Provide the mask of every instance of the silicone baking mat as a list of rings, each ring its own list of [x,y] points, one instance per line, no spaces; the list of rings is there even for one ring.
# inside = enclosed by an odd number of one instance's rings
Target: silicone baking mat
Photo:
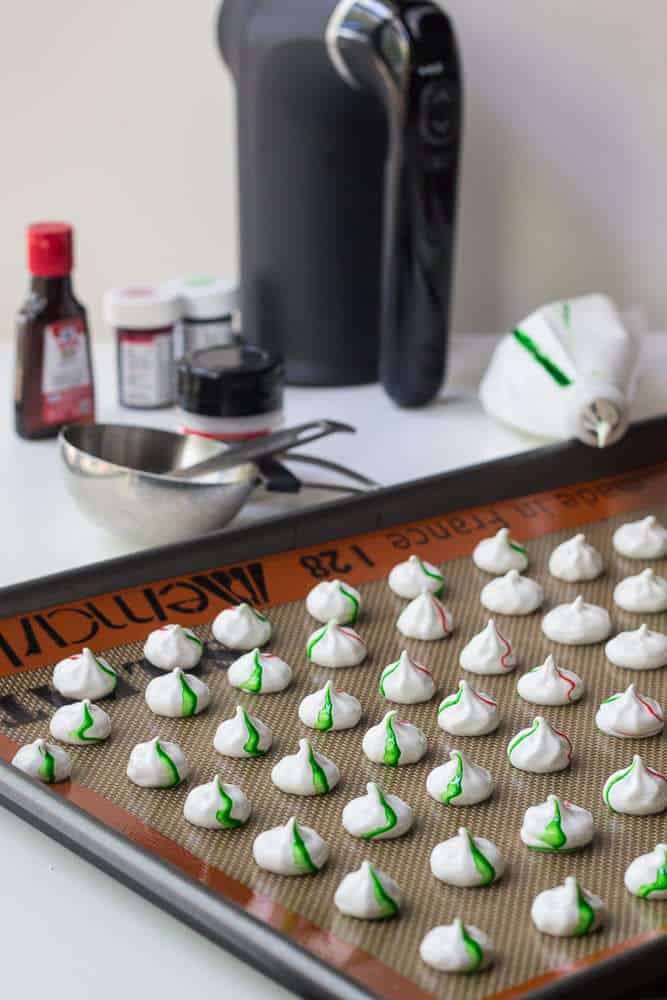
[[[104,746],[73,750],[73,781],[38,793],[58,794],[266,922],[376,995],[402,998],[444,995],[470,1000],[494,995],[519,996],[623,948],[639,946],[667,925],[667,904],[635,900],[623,888],[623,873],[630,860],[665,839],[666,817],[614,816],[600,800],[604,779],[638,752],[656,769],[667,771],[666,737],[619,741],[598,732],[592,720],[600,700],[634,680],[642,691],[667,704],[667,669],[638,674],[609,665],[602,645],[578,648],[554,647],[539,630],[544,611],[579,594],[610,609],[615,630],[636,627],[641,620],[614,607],[611,594],[617,581],[644,566],[615,555],[610,539],[617,524],[652,512],[667,521],[667,466],[453,513],[302,550],[102,594],[62,604],[24,614],[0,622],[0,756],[9,761],[17,745],[47,734],[49,716],[62,701],[49,684],[53,663],[85,644],[107,656],[122,676],[116,696],[103,702],[113,718],[113,735]],[[489,577],[476,569],[469,556],[477,541],[505,526],[529,547],[531,575],[544,585],[547,600],[542,611],[527,617],[495,617],[520,657],[520,668],[509,676],[476,678],[461,671],[457,659],[462,646],[487,622],[478,594]],[[149,631],[168,620],[189,624],[208,644],[200,670],[213,691],[213,704],[203,715],[187,720],[159,719],[148,711],[142,692],[155,671],[141,657],[142,642]],[[371,764],[361,752],[361,735],[391,707],[378,692],[378,674],[404,648],[432,669],[439,692],[430,703],[401,708],[401,716],[423,727],[429,739],[428,755],[417,765],[393,769]],[[226,683],[226,666],[234,657],[211,639],[210,622],[222,608],[244,599],[267,611],[275,628],[270,648],[294,665],[295,681],[285,693],[269,696],[241,695]],[[317,625],[306,613],[303,599],[315,582],[336,576],[361,588],[364,610],[357,625],[371,652],[363,666],[333,672],[310,666],[305,657],[306,639]],[[453,638],[429,644],[401,638],[394,625],[403,604],[386,586],[387,570],[413,552],[443,566],[447,584],[445,599],[457,623]],[[602,931],[583,939],[551,939],[536,932],[528,913],[535,894],[562,881],[571,872],[606,902],[610,918]],[[592,811],[597,832],[593,846],[569,856],[530,853],[518,839],[523,812],[553,791]],[[318,876],[286,879],[258,870],[250,850],[255,835],[294,815],[317,830],[331,846],[331,860]],[[461,824],[496,843],[509,863],[501,882],[481,890],[458,889],[438,882],[429,871],[429,853],[435,844],[453,835]],[[430,928],[457,916],[485,930],[495,943],[499,959],[489,971],[474,977],[446,977],[421,963],[418,944]],[[347,836],[340,823],[341,810],[372,779],[412,804],[416,817],[415,829],[399,840],[367,844]],[[395,878],[404,891],[405,905],[398,919],[374,924],[340,916],[331,901],[340,879],[366,857]],[[181,816],[187,790],[216,774],[243,787],[254,806],[250,822],[241,830],[219,834],[192,827]],[[458,746],[495,774],[497,789],[489,802],[469,808],[445,808],[426,795],[424,778]],[[509,767],[506,742],[540,713],[569,735],[575,751],[571,769],[554,775],[531,775]],[[343,778],[333,793],[315,798],[290,797],[270,784],[270,769],[306,735],[339,765]],[[132,745],[156,735],[180,741],[194,769],[188,782],[176,790],[141,790],[126,780],[125,769]],[[481,738],[451,738],[435,725],[440,697],[454,690],[461,675],[497,699],[503,720],[498,732]],[[518,698],[514,687],[522,671],[542,662],[549,651],[584,678],[588,689],[583,702],[562,708],[536,708]],[[326,734],[309,732],[297,719],[298,703],[330,677],[361,700],[365,717],[354,731]],[[219,757],[211,747],[215,730],[240,701],[272,727],[276,742],[266,758],[245,762]],[[548,557],[554,546],[580,529],[604,555],[607,572],[597,581],[579,585],[558,582],[547,573]],[[667,632],[667,614],[649,616],[650,626]],[[667,561],[657,561],[656,572],[667,574]]]

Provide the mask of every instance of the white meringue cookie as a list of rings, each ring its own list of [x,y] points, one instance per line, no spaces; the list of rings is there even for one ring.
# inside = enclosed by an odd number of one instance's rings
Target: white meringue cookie
[[[246,823],[251,813],[251,806],[244,792],[236,785],[223,783],[218,774],[209,782],[193,788],[189,793],[184,804],[184,817],[189,823],[202,828],[215,830],[239,828]]]
[[[449,637],[452,633],[454,625],[451,613],[434,595],[427,593],[422,593],[408,604],[399,615],[396,625],[397,630],[405,637],[428,641],[432,641]]]
[[[472,556],[474,563],[479,569],[494,575],[503,575],[512,570],[523,572],[527,568],[529,560],[526,548],[511,538],[509,529],[501,528],[495,535],[484,539],[477,543]]]
[[[393,767],[415,763],[423,757],[427,749],[427,740],[423,731],[411,723],[397,720],[397,710],[391,710],[385,714],[381,722],[367,731],[363,738],[362,747],[365,754],[371,761]]]
[[[608,637],[612,627],[610,617],[606,609],[596,605],[586,603],[580,594],[572,603],[566,603],[555,607],[545,615],[542,621],[542,632],[551,640],[561,644],[572,645],[581,645],[592,644],[602,641]]]
[[[615,772],[605,782],[602,795],[604,803],[614,812],[632,815],[650,815],[660,813],[667,809],[667,776],[647,766],[639,755],[634,755],[630,765]]]
[[[467,806],[476,804],[489,798],[493,792],[495,783],[489,771],[473,762],[466,754],[458,750],[451,750],[449,754],[450,760],[431,771],[426,778],[426,788],[429,795],[437,801],[446,805],[459,806]]]
[[[470,672],[480,675],[492,675],[510,673],[516,666],[518,661],[513,651],[510,641],[500,633],[492,617],[483,630],[475,635],[464,647],[460,654],[459,663],[462,668]]]
[[[411,555],[407,560],[394,566],[389,574],[388,583],[391,590],[398,596],[405,599],[411,600],[426,592],[439,596],[443,593],[445,582],[444,578],[437,567],[432,564],[421,559],[416,555]]]
[[[651,670],[667,665],[667,636],[662,633],[650,630],[646,624],[642,624],[638,629],[622,632],[608,641],[605,648],[606,657],[616,666],[633,670]]]
[[[522,698],[530,703],[547,706],[562,706],[574,703],[581,699],[585,690],[584,682],[576,673],[556,665],[553,656],[549,654],[543,664],[537,666],[520,677],[517,683],[517,692]]]
[[[624,878],[624,883],[629,892],[642,899],[657,900],[667,899],[667,843],[658,843],[652,852],[641,855],[633,860],[626,870]]]
[[[145,693],[145,700],[151,711],[156,715],[173,718],[182,718],[194,716],[204,711],[211,701],[211,693],[207,684],[192,674],[185,673],[180,668],[176,668],[169,673],[151,680],[147,686]]]
[[[602,573],[604,566],[603,559],[599,551],[587,542],[584,534],[580,533],[567,540],[556,547],[551,554],[549,561],[549,571],[555,578],[569,582],[578,582],[594,580]]]
[[[399,886],[389,875],[373,866],[369,861],[364,860],[359,869],[346,875],[335,892],[334,903],[341,913],[358,919],[377,920],[391,918],[399,912],[402,896]]]
[[[655,559],[664,557],[667,553],[667,531],[654,515],[650,515],[640,520],[627,523],[621,526],[614,532],[613,539],[614,548],[620,555],[633,559]]]
[[[70,777],[72,769],[70,754],[62,748],[43,739],[38,739],[31,743],[21,746],[12,759],[12,765],[31,777],[48,784],[65,781]]]
[[[131,752],[127,767],[127,777],[137,786],[150,788],[168,788],[177,786],[189,776],[190,766],[179,744],[156,737],[151,740],[136,745]]]
[[[667,610],[667,580],[655,574],[654,569],[648,568],[636,575],[625,578],[616,585],[613,595],[614,602],[623,610],[634,613],[655,613]]]
[[[273,739],[272,731],[264,722],[257,717],[249,714],[242,706],[238,704],[234,716],[220,723],[215,734],[213,744],[216,751],[222,755],[238,759],[257,758],[265,755],[271,747]]]
[[[494,843],[482,837],[474,837],[466,827],[460,827],[457,835],[436,845],[430,854],[430,868],[436,878],[448,884],[460,887],[480,887],[490,885],[502,876],[505,866],[504,858]]]
[[[320,666],[334,669],[355,666],[361,664],[367,655],[367,647],[359,634],[351,628],[344,628],[338,624],[336,620],[332,619],[324,626],[316,630],[308,639],[306,651],[307,658],[312,662]]]
[[[326,794],[336,786],[340,779],[340,772],[336,764],[324,755],[314,750],[308,739],[300,739],[297,753],[284,757],[274,765],[271,774],[271,780],[281,791],[293,795],[308,796]]]
[[[292,677],[292,669],[286,662],[276,655],[263,652],[256,648],[251,651],[242,655],[231,664],[227,673],[227,678],[232,687],[254,694],[272,694],[283,690],[290,684]]]
[[[433,697],[436,688],[432,675],[429,670],[412,659],[404,649],[398,660],[384,668],[380,677],[379,688],[380,693],[389,701],[401,704],[414,704],[427,701]]]
[[[361,611],[361,596],[359,591],[337,579],[329,581],[322,581],[312,588],[306,599],[306,608],[309,614],[318,621],[326,623],[334,618],[340,625],[355,624]]]
[[[338,731],[352,728],[357,725],[361,718],[362,712],[362,707],[359,701],[353,696],[341,690],[334,688],[333,683],[330,679],[324,687],[303,698],[299,705],[298,714],[301,722],[310,728],[323,732]]]
[[[495,956],[493,945],[489,937],[475,926],[464,924],[460,918],[456,918],[451,924],[438,926],[429,931],[421,942],[420,955],[424,962],[439,971],[449,973],[474,973],[484,970],[493,963]]]
[[[317,873],[325,864],[329,855],[329,847],[316,831],[309,827],[298,823],[295,817],[291,817],[285,825],[276,827],[261,833],[255,838],[252,849],[254,859],[258,866],[270,872],[281,875],[294,876]]]
[[[186,670],[194,668],[200,661],[204,650],[204,644],[192,631],[177,624],[168,624],[151,632],[148,637],[143,648],[143,655],[151,664],[165,671],[171,671],[178,667]]]
[[[405,834],[413,824],[414,816],[412,808],[397,796],[384,792],[376,782],[369,782],[366,786],[367,794],[352,800],[343,809],[342,824],[346,831],[355,837],[366,840],[378,840],[395,839]]]
[[[87,699],[94,701],[103,698],[115,690],[118,678],[116,672],[104,658],[95,655],[87,646],[80,654],[73,655],[59,662],[55,667],[53,673],[53,685],[62,696],[76,701]]]
[[[110,717],[104,710],[93,704],[87,698],[79,702],[63,706],[57,710],[51,719],[49,729],[52,736],[61,742],[73,745],[84,746],[101,742],[109,737],[112,725]]]
[[[511,764],[518,769],[540,774],[563,770],[571,764],[572,746],[566,735],[552,727],[545,718],[537,716],[530,726],[518,732],[508,744],[507,754]]]
[[[583,847],[592,841],[594,834],[594,821],[590,812],[551,793],[545,802],[528,808],[524,815],[520,836],[522,842],[532,849],[545,852],[569,852]]]
[[[440,704],[438,710],[438,726],[452,735],[467,736],[481,736],[493,731],[499,726],[500,718],[496,702],[488,694],[475,690],[466,680],[461,680],[455,693],[449,695]]]
[[[272,627],[269,619],[246,603],[219,612],[212,625],[212,632],[216,640],[229,649],[247,651],[264,646],[272,636]]]
[[[544,601],[544,592],[541,585],[530,578],[522,576],[518,571],[513,569],[487,583],[481,591],[480,598],[482,605],[493,613],[508,615],[527,615],[538,609]]]
[[[579,886],[576,876],[568,876],[563,884],[539,893],[534,900],[531,909],[532,921],[540,932],[553,936],[566,937],[577,937],[585,935],[593,931],[603,923],[605,916],[604,906],[601,899]]]
[[[660,703],[648,696],[637,692],[634,684],[630,684],[624,692],[614,694],[602,702],[595,717],[595,723],[602,732],[621,738],[641,738],[653,736],[662,731],[664,727],[664,717]]]

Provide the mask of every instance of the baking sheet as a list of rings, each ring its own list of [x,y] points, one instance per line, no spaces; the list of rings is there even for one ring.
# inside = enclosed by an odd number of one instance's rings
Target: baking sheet
[[[497,734],[478,739],[451,739],[435,726],[438,698],[424,706],[405,707],[400,714],[425,728],[430,754],[416,766],[393,770],[370,764],[361,752],[361,734],[389,707],[377,693],[378,672],[399,653],[403,643],[393,627],[402,604],[383,583],[388,566],[414,551],[445,565],[449,604],[458,625],[453,639],[437,643],[404,642],[409,650],[433,669],[441,696],[457,686],[459,648],[487,621],[477,595],[487,577],[475,569],[468,556],[477,540],[507,522],[519,538],[530,539],[531,573],[545,584],[548,606],[576,595],[577,587],[550,579],[545,564],[552,547],[585,522],[587,535],[606,554],[609,570],[603,579],[580,587],[586,597],[610,607],[614,582],[638,567],[610,553],[612,526],[649,510],[667,517],[665,469],[467,511],[306,552],[294,552],[210,575],[220,591],[216,596],[192,579],[162,582],[124,594],[125,619],[115,594],[58,608],[2,623],[2,642],[21,663],[12,665],[4,647],[5,675],[0,681],[0,705],[7,737],[0,750],[9,757],[9,742],[43,736],[56,697],[49,689],[51,663],[47,624],[61,639],[68,628],[109,621],[90,641],[95,648],[109,650],[109,633],[132,640],[113,645],[107,654],[125,679],[117,700],[108,702],[115,724],[113,737],[105,746],[74,751],[76,795],[96,815],[95,802],[113,803],[112,816],[127,816],[156,834],[152,850],[170,858],[165,841],[202,863],[197,876],[219,890],[218,872],[246,890],[243,906],[374,990],[390,995],[417,996],[451,990],[463,998],[488,996],[656,930],[667,921],[666,904],[635,901],[622,889],[622,874],[629,861],[664,837],[664,817],[613,817],[600,802],[604,779],[639,751],[657,768],[666,770],[665,736],[645,741],[616,741],[595,732],[592,721],[599,700],[637,678],[606,663],[601,646],[563,651],[560,662],[584,675],[590,690],[582,703],[561,709],[533,709],[513,692],[517,676],[471,680],[498,699],[505,720]],[[295,666],[296,682],[284,695],[269,697],[236,696],[224,678],[229,654],[211,644],[202,670],[214,693],[213,707],[195,720],[158,720],[148,711],[141,694],[152,673],[141,660],[141,639],[166,614],[170,620],[204,619],[196,628],[205,639],[215,611],[245,596],[248,585],[276,625],[274,649]],[[359,627],[372,653],[363,667],[335,672],[336,683],[359,696],[366,711],[361,727],[348,733],[310,734],[297,720],[299,698],[322,684],[330,673],[307,665],[304,641],[315,626],[304,611],[302,597],[322,572],[336,573],[361,586],[366,606]],[[602,933],[578,941],[554,941],[541,937],[528,922],[528,910],[534,893],[561,880],[572,870],[608,904],[613,918]],[[570,856],[533,855],[517,840],[522,812],[553,790],[592,810],[599,833],[592,849]],[[257,870],[251,859],[250,844],[258,831],[286,820],[293,812],[327,838],[332,849],[331,863],[317,878],[286,880]],[[496,968],[478,977],[453,980],[426,968],[417,957],[418,941],[430,927],[458,915],[490,932],[500,953]],[[453,834],[462,822],[497,843],[509,861],[507,874],[496,886],[477,891],[444,886],[431,876],[427,857],[435,843]],[[373,925],[342,917],[329,905],[337,883],[368,856],[405,887],[407,908],[397,922]],[[409,836],[393,842],[361,845],[342,831],[339,812],[350,798],[363,793],[366,780],[377,780],[413,805],[419,821]],[[181,820],[182,803],[189,787],[212,776],[218,766],[225,779],[242,784],[256,807],[249,826],[230,835],[196,830]],[[497,776],[498,790],[491,802],[465,809],[445,809],[424,793],[425,774],[444,759],[448,746],[460,746]],[[540,711],[568,733],[576,749],[573,769],[554,776],[527,775],[510,768],[504,753],[508,738]],[[292,799],[277,791],[268,780],[272,765],[304,735],[313,735],[313,742],[339,764],[344,777],[334,793],[318,799]],[[158,733],[180,740],[196,770],[185,788],[164,792],[137,789],[123,776],[131,745]],[[239,762],[219,758],[211,748],[214,729],[239,700],[272,726],[278,738],[270,755],[261,761]],[[499,621],[527,667],[542,661],[552,645],[540,635],[540,615]],[[641,690],[667,702],[665,670],[641,674]],[[612,610],[615,628],[637,625],[636,617]],[[195,586],[214,599],[198,611],[196,594]],[[667,618],[651,615],[651,625],[666,630]],[[130,822],[124,832],[143,842]],[[558,523],[561,531],[543,533]]]

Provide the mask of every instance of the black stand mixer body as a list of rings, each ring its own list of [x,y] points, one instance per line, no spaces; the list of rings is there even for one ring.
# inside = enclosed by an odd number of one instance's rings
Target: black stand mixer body
[[[219,43],[237,87],[243,327],[250,340],[284,354],[289,382],[312,385],[347,385],[380,379],[394,401],[405,406],[423,405],[436,395],[444,379],[454,240],[462,87],[455,39],[447,16],[431,3],[374,0],[225,0],[219,18]]]

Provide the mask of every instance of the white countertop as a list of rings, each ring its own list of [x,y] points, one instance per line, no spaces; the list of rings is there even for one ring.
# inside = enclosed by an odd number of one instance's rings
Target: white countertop
[[[2,945],[2,980],[7,995],[66,997],[73,991],[100,1000],[112,1000],[129,989],[134,997],[150,992],[161,1000],[180,999],[185,989],[194,996],[211,996],[221,988],[245,998],[278,997],[290,995],[101,872],[8,813],[0,809],[0,882],[5,905],[0,910],[0,938]],[[307,450],[355,467],[384,484],[397,483],[532,448],[536,443],[494,423],[482,413],[474,391],[495,337],[454,338],[449,386],[439,401],[426,408],[408,412],[396,409],[377,386],[333,390],[289,389],[285,406],[288,424],[321,417],[344,420],[359,427],[356,439],[336,435]],[[136,548],[83,521],[69,498],[60,475],[55,442],[25,442],[14,436],[8,419],[0,443],[5,484],[0,496],[0,522],[3,526],[0,586],[130,552]],[[115,400],[115,360],[110,344],[95,348],[99,420],[174,427],[173,411],[121,411]],[[5,400],[10,400],[12,353],[6,345],[0,348],[0,384],[5,386]],[[667,400],[664,384],[645,391],[641,411],[653,411],[660,394]],[[235,521],[236,526],[268,511],[263,502]],[[664,371],[665,337],[655,338],[653,349]],[[99,969],[99,956],[111,952],[114,958]]]

